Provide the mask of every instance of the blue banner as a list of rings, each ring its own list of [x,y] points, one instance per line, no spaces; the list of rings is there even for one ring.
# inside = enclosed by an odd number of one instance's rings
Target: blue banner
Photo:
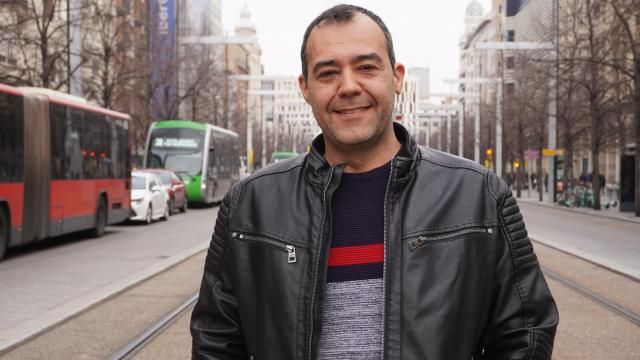
[[[177,51],[176,6],[176,0],[149,0],[150,46],[151,82],[153,95],[151,102],[151,115],[153,121],[177,118],[178,113],[177,94],[178,64]]]

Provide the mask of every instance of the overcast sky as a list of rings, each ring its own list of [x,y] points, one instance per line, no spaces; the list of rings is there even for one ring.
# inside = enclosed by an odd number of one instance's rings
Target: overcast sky
[[[457,77],[459,60],[458,43],[464,29],[464,11],[470,0],[437,1],[433,0],[353,0],[347,3],[363,6],[373,11],[383,19],[392,34],[397,61],[408,67],[418,66],[431,68],[431,92],[449,92],[450,85],[443,84],[443,79]],[[302,37],[308,23],[328,7],[340,3],[340,1],[306,0],[222,0],[222,13],[224,29],[231,35],[240,15],[243,5],[247,4],[252,13],[252,18],[257,30],[257,35],[262,51],[262,61],[265,67],[265,73],[271,75],[285,75],[296,76],[301,73],[299,53]],[[485,13],[489,11],[491,0],[478,0],[484,8]]]

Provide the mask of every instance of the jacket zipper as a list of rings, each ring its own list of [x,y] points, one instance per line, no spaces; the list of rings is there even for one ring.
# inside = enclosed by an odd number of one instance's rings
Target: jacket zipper
[[[387,321],[386,317],[387,313],[387,302],[386,298],[387,288],[387,283],[389,280],[387,272],[387,257],[388,247],[387,224],[388,221],[387,214],[388,192],[389,193],[394,173],[395,157],[391,162],[391,166],[389,178],[385,194],[383,210],[384,211],[383,240],[384,246],[383,269],[383,312],[382,316],[383,320],[383,359],[386,359],[387,341],[388,332],[387,327]]]
[[[471,227],[455,231],[433,235],[423,235],[416,238],[412,240],[408,243],[410,249],[414,251],[428,243],[440,243],[448,241],[456,238],[466,234],[477,233],[485,233],[492,234],[494,230],[490,227]]]
[[[327,204],[327,193],[332,181],[333,174],[337,166],[331,166],[330,171],[329,178],[326,186],[323,192],[323,219],[321,225],[322,227],[315,264],[314,276],[313,279],[313,287],[310,310],[310,331],[309,340],[308,359],[312,360],[313,337],[314,329],[314,314],[315,300],[317,288],[318,275],[319,271],[320,254],[321,252],[325,234],[324,233],[324,229],[326,220]]]
[[[287,263],[296,263],[296,250],[295,246],[291,245],[279,240],[276,240],[260,236],[260,237],[248,234],[243,233],[233,232],[231,237],[237,238],[241,240],[257,242],[267,244],[270,246],[279,250],[283,250],[287,252]]]

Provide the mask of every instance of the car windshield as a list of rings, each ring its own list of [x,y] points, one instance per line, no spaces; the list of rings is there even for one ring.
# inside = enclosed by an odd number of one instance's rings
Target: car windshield
[[[148,168],[162,168],[172,170],[179,174],[185,174],[191,176],[195,176],[201,173],[203,165],[204,132],[194,129],[172,128],[161,128],[159,129],[154,129],[151,135],[149,151],[146,164]]]
[[[141,176],[132,176],[132,189],[137,190],[143,190],[146,188],[146,184],[145,177]]]

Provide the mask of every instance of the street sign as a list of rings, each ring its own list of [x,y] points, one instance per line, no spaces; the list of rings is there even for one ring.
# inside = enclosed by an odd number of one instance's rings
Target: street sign
[[[539,159],[540,155],[540,153],[538,150],[530,149],[526,149],[524,153],[525,158],[529,160],[535,160]]]
[[[553,155],[563,156],[565,151],[563,150],[565,149],[543,149],[543,156],[555,156]]]

